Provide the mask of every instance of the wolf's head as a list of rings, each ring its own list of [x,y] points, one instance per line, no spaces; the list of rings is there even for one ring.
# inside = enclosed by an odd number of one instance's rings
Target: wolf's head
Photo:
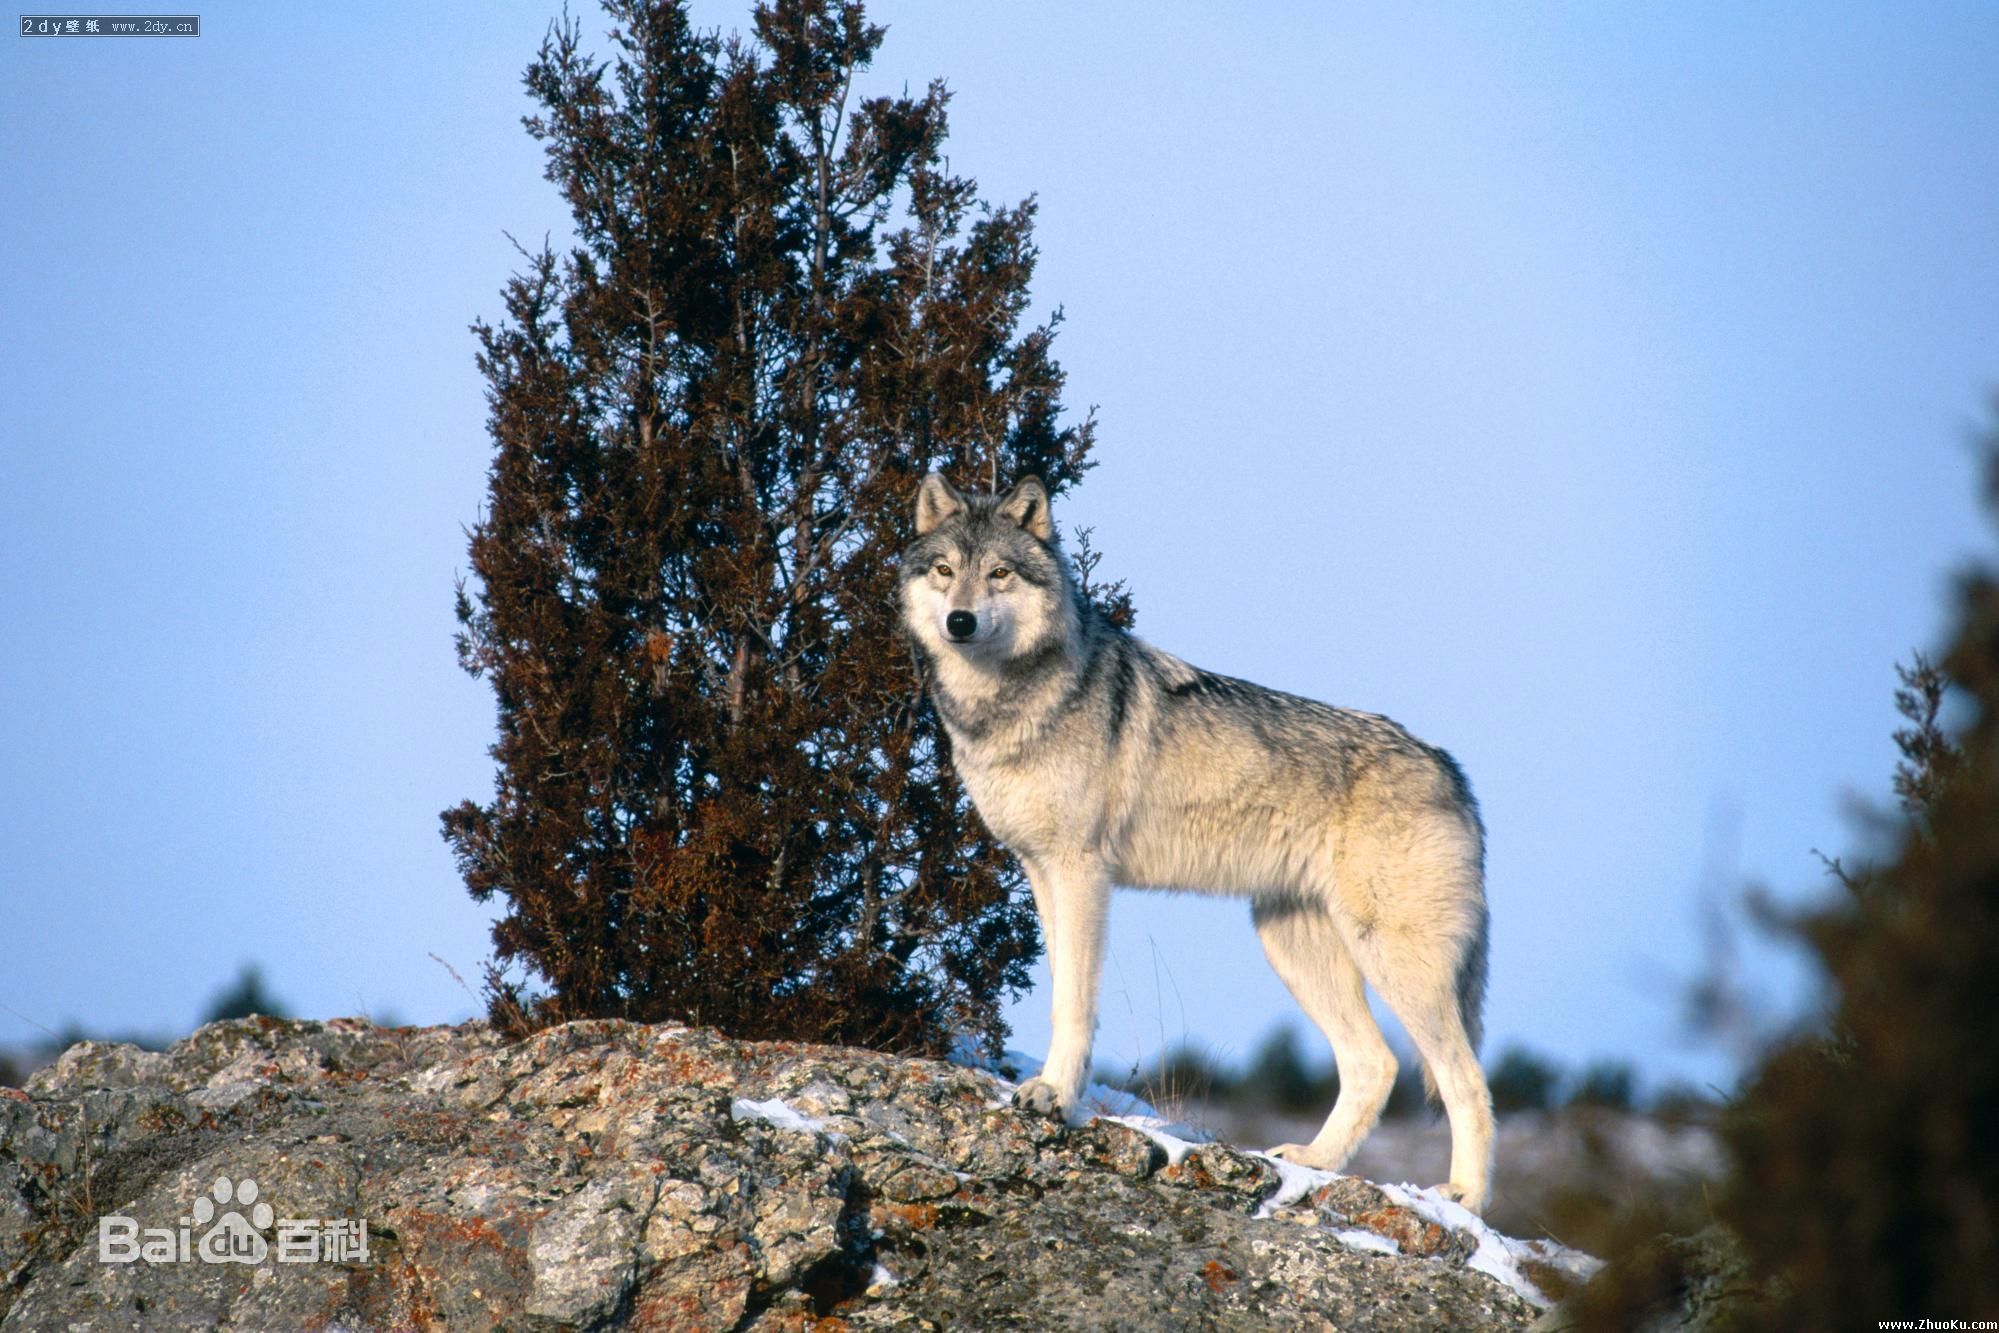
[[[1073,611],[1066,566],[1055,543],[1047,490],[1039,477],[1026,477],[1004,496],[965,496],[939,473],[926,476],[916,498],[915,539],[902,555],[899,596],[905,625],[927,651],[936,656],[955,654],[974,662],[996,664],[1046,643],[1063,631]]]

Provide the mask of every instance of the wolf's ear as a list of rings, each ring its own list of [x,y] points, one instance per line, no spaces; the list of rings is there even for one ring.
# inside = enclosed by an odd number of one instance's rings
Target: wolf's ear
[[[968,506],[963,496],[938,472],[930,472],[923,480],[917,496],[915,523],[917,536],[927,534],[945,522],[968,511]]]
[[[1031,535],[1044,542],[1052,540],[1053,530],[1049,512],[1049,497],[1045,485],[1038,476],[1030,475],[1020,480],[1000,503],[997,512],[1016,523]]]

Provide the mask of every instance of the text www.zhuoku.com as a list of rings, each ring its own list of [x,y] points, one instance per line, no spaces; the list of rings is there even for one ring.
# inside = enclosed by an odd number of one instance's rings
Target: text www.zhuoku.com
[[[1942,1320],[1925,1318],[1914,1320],[1877,1320],[1877,1329],[1900,1330],[1999,1330],[1999,1321],[1950,1319]]]

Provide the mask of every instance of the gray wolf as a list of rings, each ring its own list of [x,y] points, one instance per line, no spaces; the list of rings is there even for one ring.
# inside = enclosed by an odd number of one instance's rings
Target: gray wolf
[[[1053,975],[1051,1048],[1043,1071],[1016,1094],[1027,1109],[1068,1118],[1086,1086],[1111,885],[1245,896],[1268,961],[1333,1046],[1341,1084],[1335,1106],[1313,1140],[1272,1150],[1299,1164],[1337,1170],[1379,1120],[1398,1066],[1369,1009],[1363,985],[1370,984],[1402,1021],[1449,1116],[1453,1156],[1445,1193],[1477,1212],[1487,1203],[1493,1130],[1490,1096],[1476,1056],[1488,959],[1482,824],[1465,777],[1451,757],[1383,717],[1315,702],[1195,668],[1110,624],[1082,594],[1055,537],[1045,484],[1029,476],[1004,495],[965,496],[934,472],[919,487],[914,532],[898,572],[901,618],[924,663],[928,690],[949,737],[953,761],[982,820],[1023,864],[1039,915]]]

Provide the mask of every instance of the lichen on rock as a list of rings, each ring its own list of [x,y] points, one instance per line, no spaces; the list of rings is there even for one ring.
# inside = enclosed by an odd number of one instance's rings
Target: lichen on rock
[[[162,1054],[84,1042],[0,1100],[0,1329],[223,1326],[309,1328],[1171,1328],[1516,1329],[1534,1320],[1538,1303],[1466,1265],[1482,1240],[1362,1182],[1342,1178],[1278,1207],[1279,1170],[1268,1158],[1215,1143],[1169,1158],[1148,1133],[1105,1116],[1072,1129],[1004,1106],[1005,1084],[988,1072],[859,1050],[731,1040],[707,1029],[604,1021],[571,1023],[508,1045],[482,1024],[416,1030],[250,1018],[207,1026]],[[200,1255],[208,1220],[193,1208],[212,1189],[234,1208],[249,1180],[264,1211],[263,1258],[208,1263]],[[99,1254],[104,1218],[133,1233],[188,1246],[189,1257],[106,1262]],[[1354,1246],[1356,1228],[1392,1237],[1396,1245]],[[323,1252],[301,1251],[301,1225]]]

